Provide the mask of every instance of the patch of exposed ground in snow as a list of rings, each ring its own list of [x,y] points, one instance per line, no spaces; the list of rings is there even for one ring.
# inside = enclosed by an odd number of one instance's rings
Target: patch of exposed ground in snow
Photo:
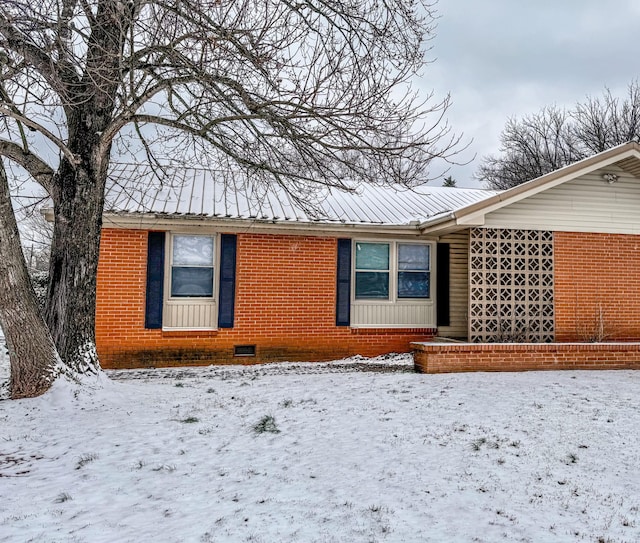
[[[357,355],[352,357],[329,362],[297,363],[292,362],[249,365],[215,365],[203,367],[189,367],[123,370],[107,370],[106,372],[113,380],[147,379],[151,378],[168,379],[211,378],[215,377],[220,379],[239,378],[255,378],[260,376],[294,374],[332,373],[351,372],[357,371],[385,373],[404,372],[414,373],[413,356],[409,353],[399,354],[393,353],[370,358]]]
[[[60,382],[41,399],[0,402],[0,495],[7,498],[0,500],[0,541],[161,542],[493,542],[497,541],[622,543],[640,540],[640,373],[628,371],[423,375],[404,372],[355,371],[361,360],[321,366],[308,364],[110,372],[112,379],[101,388],[87,389]],[[388,361],[407,368],[407,357],[396,357]]]

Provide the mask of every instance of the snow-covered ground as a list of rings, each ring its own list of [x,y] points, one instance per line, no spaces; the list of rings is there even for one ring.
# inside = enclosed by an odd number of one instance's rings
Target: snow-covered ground
[[[114,372],[103,388],[87,390],[59,384],[42,399],[0,402],[0,541],[13,542],[445,542],[629,542],[640,541],[640,373],[624,371],[500,374],[419,375],[408,372],[410,359],[401,355],[387,371],[361,371],[367,363],[358,360],[339,365],[290,365]]]

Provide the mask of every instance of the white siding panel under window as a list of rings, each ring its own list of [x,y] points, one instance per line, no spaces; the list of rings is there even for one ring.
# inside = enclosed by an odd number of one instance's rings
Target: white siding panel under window
[[[200,302],[192,300],[178,301],[172,300],[165,303],[163,319],[163,329],[190,329],[194,330],[201,329],[210,330],[216,328],[216,304],[210,301],[202,301]]]
[[[356,303],[351,304],[351,326],[363,328],[435,328],[436,321],[434,304],[430,302],[421,304]]]
[[[580,177],[510,205],[486,215],[484,226],[511,229],[523,229],[561,231],[640,234],[640,180],[613,166]],[[601,177],[605,173],[614,173],[618,175],[618,180],[611,185]]]
[[[468,300],[469,292],[468,288],[469,236],[469,229],[443,236],[438,241],[450,244],[450,326],[438,326],[438,335],[443,337],[459,339],[466,339],[468,331]]]

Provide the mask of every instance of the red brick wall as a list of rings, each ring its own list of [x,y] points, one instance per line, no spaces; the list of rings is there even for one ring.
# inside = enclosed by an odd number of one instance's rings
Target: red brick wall
[[[356,354],[371,356],[394,351],[405,352],[410,350],[409,342],[425,340],[433,331],[422,329],[352,330],[348,327],[335,327],[336,270],[337,244],[335,238],[260,234],[238,234],[238,241],[235,316],[234,328],[208,332],[168,332],[144,329],[146,270],[147,232],[138,230],[104,229],[102,235],[97,291],[96,332],[97,345],[102,364],[104,368],[229,363],[251,363],[287,360],[328,360]],[[233,347],[238,344],[255,344],[258,350],[256,358],[233,358]]]
[[[640,236],[631,235],[577,233],[555,232],[554,237],[554,296],[556,341],[640,340]]]
[[[447,345],[432,343],[424,345],[414,345],[415,370],[422,373],[438,373],[484,371],[509,371],[579,369],[640,369],[640,343],[583,343],[563,344],[559,343],[547,344],[467,344]]]

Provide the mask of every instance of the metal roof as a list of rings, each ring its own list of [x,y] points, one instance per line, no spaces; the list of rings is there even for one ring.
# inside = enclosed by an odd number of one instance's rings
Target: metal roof
[[[495,195],[496,191],[476,189],[423,186],[412,190],[398,186],[386,187],[374,185],[361,186],[354,192],[345,192],[334,189],[309,190],[308,199],[312,204],[308,206],[297,201],[281,187],[256,185],[251,182],[225,179],[214,171],[200,168],[164,167],[161,178],[147,165],[115,164],[111,171],[106,192],[105,213],[148,214],[262,221],[277,223],[293,222],[304,223],[334,223],[372,225],[395,225],[402,226],[417,224],[435,216],[450,213]]]

